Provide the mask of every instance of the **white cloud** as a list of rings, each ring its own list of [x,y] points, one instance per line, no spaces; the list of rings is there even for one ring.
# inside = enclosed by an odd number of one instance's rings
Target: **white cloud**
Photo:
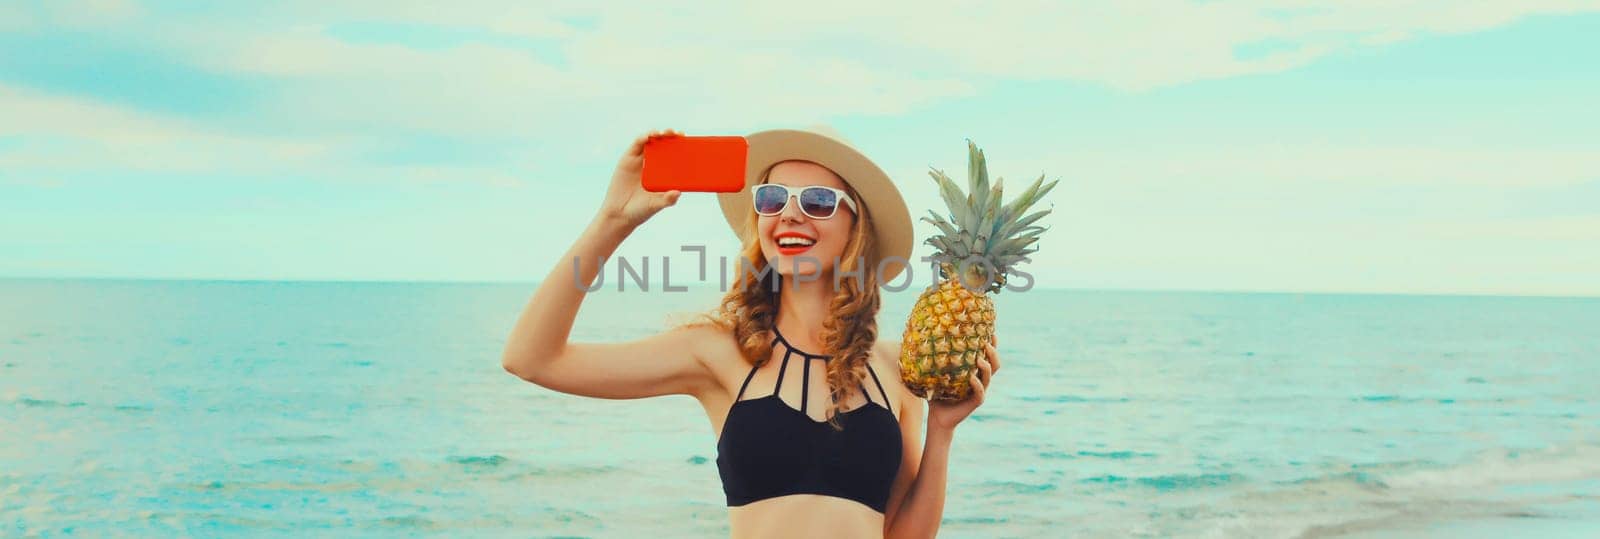
[[[1562,216],[1516,219],[1435,222],[1424,224],[1425,232],[1440,238],[1477,240],[1492,239],[1574,241],[1600,242],[1600,215],[1584,216]],[[1596,273],[1596,281],[1600,283],[1600,273]],[[1600,246],[1599,242],[1590,245]]]
[[[63,187],[66,183],[56,178],[42,177],[31,174],[21,175],[14,173],[9,173],[4,170],[4,166],[0,164],[0,185],[8,186],[38,188],[41,189],[51,189]]]
[[[60,178],[83,172],[228,174],[233,173],[259,174],[264,173],[339,180],[419,183],[468,181],[504,186],[522,183],[495,164],[450,166],[416,165],[393,167],[351,160],[351,154],[373,149],[373,140],[346,136],[246,136],[167,117],[147,114],[83,99],[48,95],[0,85],[0,127],[0,137],[16,137],[20,145],[0,154],[0,184],[59,188],[63,183]]]
[[[22,9],[22,6],[13,4],[0,4],[0,31],[5,31],[9,32],[22,30],[30,27],[33,23],[32,18],[25,14]]]
[[[1197,148],[1063,150],[1054,154],[1049,161],[1026,161],[1006,164],[1013,170],[1044,170],[1055,176],[1115,178],[1120,181],[1164,184],[1202,183],[1209,188],[1235,188],[1270,184],[1282,187],[1327,184],[1363,186],[1399,186],[1408,185],[1530,187],[1567,185],[1600,179],[1600,152],[1582,149],[1507,147],[1443,147],[1419,145],[1364,146],[1332,143],[1316,145],[1258,144]]]
[[[750,3],[696,8],[662,4],[525,3],[472,0],[452,3],[449,9],[422,2],[298,2],[229,19],[226,11],[164,14],[163,24],[122,26],[122,30],[210,69],[273,80],[255,129],[326,133],[425,132],[471,137],[551,138],[592,142],[646,125],[733,131],[859,115],[895,115],[983,91],[993,79],[1072,79],[1128,89],[1144,89],[1204,79],[1294,68],[1335,52],[1429,34],[1477,31],[1535,14],[1600,8],[1600,0],[1516,2],[1184,2],[1014,3],[981,7],[959,2],[880,3],[824,2],[804,6]],[[348,22],[401,23],[416,28],[445,28],[476,39],[448,47],[412,47],[397,43],[342,41],[329,28]],[[136,5],[109,1],[53,4],[50,17],[63,20],[125,20],[138,14]],[[1239,58],[1235,48],[1259,44],[1261,53]],[[1379,161],[1406,164],[1415,158],[1389,154]]]
[[[279,113],[301,115],[318,122],[468,134],[549,132],[549,126],[631,118],[634,125],[656,121],[681,124],[686,117],[706,125],[744,125],[754,117],[789,123],[841,115],[903,113],[915,107],[975,92],[971,85],[954,77],[931,78],[892,69],[880,69],[847,57],[806,54],[802,51],[755,49],[687,43],[664,46],[625,30],[603,35],[575,37],[559,44],[566,65],[554,65],[527,50],[475,41],[448,48],[415,48],[383,43],[351,43],[330,37],[322,26],[301,26],[292,31],[224,39],[231,30],[215,29],[188,37],[193,44],[213,43],[201,53],[205,65],[234,72],[279,77],[288,84],[276,107]]]
[[[297,0],[280,4],[279,9],[293,14],[295,19],[316,24],[351,21],[404,23],[472,30],[480,30],[502,35],[541,38],[563,38],[572,36],[575,31],[572,25],[562,22],[562,17],[586,15],[584,4],[557,1],[523,2],[508,0],[455,0],[444,6],[436,2],[408,0],[356,0],[337,2],[327,2],[319,0]]]
[[[278,78],[282,84],[272,115],[335,125],[518,136],[549,132],[552,125],[586,130],[585,124],[669,125],[740,129],[858,115],[895,115],[983,91],[994,80],[1080,80],[1132,91],[1298,67],[1339,51],[1390,44],[1425,35],[1479,31],[1535,14],[1600,9],[1600,1],[1547,0],[1526,2],[1475,1],[1351,2],[1183,2],[1013,3],[983,7],[957,2],[882,3],[826,2],[805,5],[743,3],[699,8],[665,4],[599,5],[469,1],[443,9],[428,3],[296,3],[259,21],[186,20],[185,31],[162,37],[211,68]],[[351,43],[331,36],[328,29],[349,22],[401,23],[406,28],[436,28],[479,39],[451,47],[411,47],[394,43]],[[1258,52],[1239,56],[1241,46]]]
[[[1085,3],[1043,2],[1034,9],[963,10],[959,4],[926,8],[933,17],[919,17],[916,24],[885,28],[890,40],[935,52],[963,68],[1003,77],[1088,80],[1126,89],[1144,89],[1204,79],[1280,70],[1300,66],[1327,54],[1359,47],[1366,43],[1392,43],[1430,33],[1441,34],[1479,31],[1535,14],[1600,9],[1600,2],[1567,0],[1518,2],[1445,0],[1401,2],[1119,2]],[[1281,52],[1252,59],[1237,58],[1236,47],[1264,44],[1274,44]]]
[[[814,2],[801,9],[782,4],[747,3],[692,11],[675,6],[646,7],[614,5],[600,13],[604,34],[575,36],[578,44],[596,40],[651,45],[668,55],[688,41],[715,48],[817,50],[846,59],[859,58],[877,71],[894,71],[911,67],[964,81],[989,78],[1085,80],[1125,89],[1144,89],[1204,79],[1280,70],[1303,65],[1327,54],[1358,47],[1391,43],[1423,35],[1473,32],[1499,26],[1530,15],[1600,9],[1596,0],[1549,0],[1524,2],[1435,0],[1402,2],[1016,2],[983,6],[954,1],[903,3]],[[845,50],[831,45],[842,40],[896,51],[894,61],[871,62],[872,50]],[[1235,48],[1263,43],[1276,45],[1275,52],[1252,58],[1238,58]]]
[[[143,12],[133,0],[60,0],[58,1],[34,3],[25,7],[16,3],[0,6],[0,29],[17,30],[44,27],[89,28],[102,28],[131,21]]]
[[[90,169],[196,172],[233,168],[258,168],[288,161],[314,159],[328,152],[327,144],[301,139],[281,139],[240,136],[208,129],[202,126],[166,117],[142,113],[89,100],[43,94],[0,85],[0,115],[8,120],[0,124],[0,136],[17,136],[26,145],[22,150],[0,155],[0,169],[56,172]]]

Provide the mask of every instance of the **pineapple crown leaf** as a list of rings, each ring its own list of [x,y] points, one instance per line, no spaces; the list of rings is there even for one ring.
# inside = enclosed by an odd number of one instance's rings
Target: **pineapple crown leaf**
[[[969,150],[969,171],[968,176],[969,186],[968,195],[970,208],[982,208],[986,206],[986,200],[989,190],[986,161],[984,154],[971,139],[967,139]]]
[[[959,226],[963,226],[966,220],[962,216],[964,205],[960,202],[963,198],[958,186],[942,171],[936,169],[930,173],[938,186],[940,193],[951,213],[951,221]]]
[[[1004,238],[1013,236],[1028,229],[1027,227],[1033,223],[1051,212],[1051,210],[1042,210],[1030,214],[1015,221],[1003,224],[999,229],[992,237]]]
[[[1000,241],[994,250],[998,252],[1016,252],[1027,246],[1037,240],[1037,236],[1025,237],[1010,238]]]
[[[997,178],[992,188],[984,214],[985,220],[982,227],[989,232],[989,237],[996,237],[1003,222],[1000,217],[1003,178]]]
[[[934,225],[946,236],[952,237],[956,236],[957,232],[953,225],[944,218],[933,211],[929,210],[930,217],[924,217],[920,219]]]
[[[1018,215],[1025,211],[1056,186],[1059,180],[1052,181],[1047,185],[1043,184],[1045,176],[1042,175],[1031,184],[1013,201],[1005,205],[1001,212],[1002,220],[1009,220],[1010,217]]]

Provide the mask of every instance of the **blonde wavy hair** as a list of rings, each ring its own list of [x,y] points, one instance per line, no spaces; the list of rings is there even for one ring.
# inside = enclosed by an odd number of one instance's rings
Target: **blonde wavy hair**
[[[849,233],[849,240],[834,272],[833,281],[838,283],[823,325],[822,354],[830,356],[826,364],[826,378],[829,382],[831,398],[828,407],[828,423],[836,430],[843,430],[837,419],[850,389],[863,386],[864,370],[877,337],[876,316],[881,305],[875,266],[869,263],[876,247],[872,239],[869,212],[864,205],[858,204],[856,218]],[[722,299],[719,307],[704,315],[700,320],[731,331],[744,358],[755,368],[771,360],[771,347],[775,339],[773,329],[781,295],[777,271],[767,271],[767,262],[761,250],[757,217],[752,207],[745,223],[744,243],[737,264],[738,277]],[[846,182],[845,191],[855,200],[863,200]],[[758,183],[767,183],[770,167]],[[840,276],[859,272],[861,279]]]

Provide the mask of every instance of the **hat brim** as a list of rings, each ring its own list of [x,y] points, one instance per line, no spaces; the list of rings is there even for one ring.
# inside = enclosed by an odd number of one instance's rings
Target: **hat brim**
[[[850,145],[825,135],[802,130],[781,129],[758,132],[745,137],[749,144],[744,188],[737,192],[719,194],[719,203],[728,223],[743,244],[752,239],[745,237],[746,220],[754,216],[749,187],[762,179],[768,169],[779,162],[797,160],[814,162],[833,171],[860,196],[859,203],[868,209],[877,252],[869,254],[868,263],[876,268],[886,259],[893,261],[883,265],[878,277],[879,284],[889,282],[906,268],[912,252],[912,224],[904,199],[888,175],[873,162]]]

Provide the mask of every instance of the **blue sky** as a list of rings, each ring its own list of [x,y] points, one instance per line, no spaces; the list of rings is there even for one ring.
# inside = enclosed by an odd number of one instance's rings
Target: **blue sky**
[[[1415,2],[1329,8],[1266,2],[1089,3],[983,10],[924,2],[910,21],[904,5],[811,4],[805,11],[754,6],[665,11],[659,6],[465,1],[441,12],[419,4],[290,2],[261,5],[109,1],[7,3],[0,13],[0,277],[530,281],[542,278],[593,213],[618,153],[640,132],[669,126],[692,134],[741,134],[768,128],[826,123],[840,130],[894,176],[915,215],[939,206],[927,169],[964,170],[967,137],[987,150],[992,174],[1017,187],[1042,173],[1060,181],[1041,250],[1027,269],[1043,287],[1418,293],[1600,295],[1600,61],[1600,2]],[[693,267],[681,244],[705,244],[712,257],[736,250],[710,194],[689,194],[629,238],[619,253]]]

